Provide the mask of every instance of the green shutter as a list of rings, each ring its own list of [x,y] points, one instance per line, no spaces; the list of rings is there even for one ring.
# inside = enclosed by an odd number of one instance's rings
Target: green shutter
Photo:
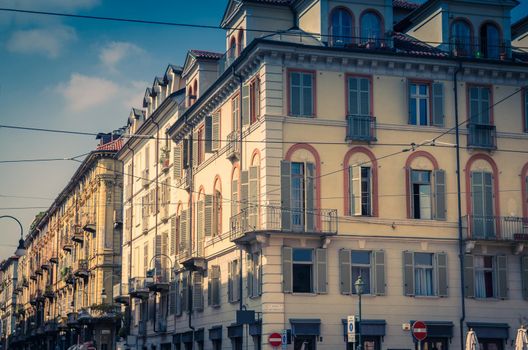
[[[254,274],[253,267],[253,256],[250,252],[249,254],[248,252],[246,260],[247,264],[247,272],[246,285],[247,283],[248,296],[251,297],[253,296],[253,289],[254,291],[253,284],[253,278]]]
[[[528,255],[521,257],[521,270],[522,290],[523,299],[528,300]]]
[[[182,298],[182,311],[186,311],[185,312],[189,311],[189,297],[188,272],[184,272],[182,276],[182,294],[181,292]]]
[[[507,267],[507,256],[503,255],[496,256],[497,268],[497,297],[501,299],[507,299],[508,295],[508,289],[507,276],[508,272]]]
[[[187,215],[188,211],[186,210],[182,210],[180,217],[180,229],[179,231],[180,235],[179,240],[180,238],[179,247],[179,251],[187,251],[188,249],[187,225]]]
[[[249,225],[252,229],[256,230],[258,225],[259,207],[259,166],[251,166],[249,169]]]
[[[210,115],[205,117],[205,135],[204,146],[205,152],[209,152],[208,153],[212,152],[212,141],[213,137],[212,132],[213,132],[212,121],[212,115],[211,117]]]
[[[214,207],[213,195],[205,195],[204,204],[205,208],[204,209],[204,235],[208,237],[212,236],[213,228],[213,205]]]
[[[444,91],[443,83],[433,83],[432,86],[432,123],[434,126],[443,127],[444,125]]]
[[[198,132],[197,130],[193,132],[192,139],[192,166],[195,167],[198,165]]]
[[[244,170],[245,171],[241,171],[241,175],[240,194],[240,211],[244,211],[248,208],[249,186],[249,175],[248,171]]]
[[[293,266],[292,259],[292,247],[282,247],[282,261],[283,283],[283,293],[292,293],[292,270]]]
[[[231,216],[234,216],[238,214],[238,207],[239,203],[238,192],[238,180],[234,179],[233,179],[231,183]]]
[[[216,307],[220,306],[220,299],[221,277],[221,272],[219,264],[214,266],[212,266],[212,305]]]
[[[316,191],[315,186],[315,165],[312,163],[306,163],[306,183],[305,187],[306,195],[306,231],[311,232],[315,231],[315,228],[317,216],[315,205],[315,195]]]
[[[362,199],[361,192],[361,167],[356,165],[357,166],[350,166],[349,169],[350,193],[351,194],[350,203],[350,211],[351,215],[362,215],[362,207],[361,203]]]
[[[192,276],[193,284],[192,296],[193,304],[193,310],[196,311],[202,311],[203,309],[203,276],[201,271],[194,271]]]
[[[414,283],[414,252],[403,251],[403,275],[404,291],[404,295],[409,296],[414,296],[415,292]]]
[[[281,213],[282,229],[289,232],[292,228],[291,198],[291,162],[287,161],[281,161],[281,209],[282,207]]]
[[[386,286],[385,279],[385,255],[384,251],[374,251],[373,254],[374,270],[375,282],[374,286],[375,290],[374,289],[374,294],[379,295],[385,295],[385,290]]]
[[[316,249],[316,271],[317,277],[316,279],[317,283],[316,287],[317,289],[317,293],[321,294],[325,294],[328,292],[327,287],[328,282],[327,279],[327,249]]]
[[[231,262],[228,262],[228,302],[232,302],[233,300],[233,279],[232,270],[233,261],[229,261]]]
[[[359,91],[359,79],[355,77],[349,77],[348,80],[348,92],[349,96],[348,107],[348,114],[353,115],[358,115],[360,114],[359,107],[359,98],[360,100]]]
[[[196,241],[196,246],[203,246],[204,230],[204,200],[202,199],[196,203],[196,210],[197,208],[196,219],[197,223],[196,224],[196,237],[197,243]],[[199,249],[198,247],[198,251],[202,251]]]
[[[173,175],[175,179],[177,181],[181,179],[182,169],[182,145],[180,144],[174,147],[173,152]]]
[[[475,291],[474,268],[474,259],[473,255],[466,254],[464,257],[464,291],[465,297],[470,298],[475,298]]]
[[[207,277],[207,304],[208,306],[212,306],[212,294],[213,290],[212,283],[212,269],[213,268],[209,269]]]
[[[339,252],[339,266],[340,288],[341,294],[351,294],[351,250],[341,249]]]
[[[221,138],[220,131],[220,112],[217,112],[212,115],[212,151],[216,151],[216,150],[220,149],[221,145],[220,136]]]
[[[435,200],[434,217],[437,220],[446,220],[446,198],[445,200],[446,192],[446,187],[445,170],[434,170],[434,196]]]
[[[413,124],[412,120],[411,109],[410,107],[412,102],[413,102],[411,98],[411,85],[412,85],[410,80],[407,80],[407,102],[408,121],[408,124]],[[418,119],[418,116],[417,117]]]
[[[435,253],[436,260],[436,264],[437,286],[437,295],[441,297],[448,297],[448,280],[447,257],[447,253]]]
[[[162,236],[159,234],[155,236],[155,245],[154,249],[155,263],[156,274],[161,274],[162,264],[161,265],[162,257],[161,258],[162,250]]]
[[[247,84],[243,84],[242,89],[241,111],[242,115],[242,122],[243,126],[245,126],[249,125],[250,121],[250,95],[249,90],[250,92],[249,85]]]
[[[171,227],[170,229],[171,233],[170,246],[170,255],[175,255],[177,251],[177,219],[178,218],[174,217],[172,218],[171,219]]]

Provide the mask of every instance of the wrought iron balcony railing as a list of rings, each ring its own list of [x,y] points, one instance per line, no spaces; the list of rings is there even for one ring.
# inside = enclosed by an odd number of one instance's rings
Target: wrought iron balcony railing
[[[118,283],[113,286],[113,296],[115,301],[119,303],[125,303],[125,304],[129,302],[129,296],[128,298],[129,290],[129,284],[127,283]]]
[[[347,115],[347,128],[346,141],[360,141],[369,142],[376,141],[376,118],[371,116],[365,115]]]
[[[337,234],[337,230],[338,218],[336,209],[324,209],[304,210],[300,211],[278,207],[267,206],[260,209],[262,215],[258,216],[258,211],[251,214],[252,208],[244,209],[238,214],[231,217],[230,224],[230,240],[236,240],[244,236],[248,233],[260,231],[292,232],[299,233],[330,234]]]
[[[73,263],[73,272],[76,277],[84,278],[88,278],[89,272],[88,260],[84,259],[79,259]]]
[[[152,278],[140,277],[134,277],[129,280],[129,295],[134,298],[144,298],[149,296],[149,292],[148,285],[152,280]]]
[[[508,216],[482,216],[468,215],[463,218],[463,225],[465,232],[465,239],[470,240],[502,241],[521,242],[528,242],[528,218]]]
[[[235,131],[231,132],[227,137],[226,154],[226,158],[233,160],[238,158],[240,154],[240,147],[239,132],[235,130]]]
[[[480,38],[471,35],[461,36],[454,35],[450,37],[449,48],[451,55],[458,57],[485,58],[486,59],[499,59],[503,60],[507,57],[507,53],[509,48],[505,41],[501,40],[493,42],[486,42]]]
[[[473,123],[468,123],[468,147],[475,148],[488,149],[492,150],[497,148],[496,143],[496,126],[494,125],[481,124]]]

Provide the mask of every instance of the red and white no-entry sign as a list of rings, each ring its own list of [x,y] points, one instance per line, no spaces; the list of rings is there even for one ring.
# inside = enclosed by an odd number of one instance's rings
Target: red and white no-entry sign
[[[268,341],[270,345],[274,347],[278,347],[281,346],[282,342],[282,336],[278,333],[273,333],[269,335]]]
[[[413,323],[412,330],[413,336],[419,341],[423,341],[427,336],[427,328],[424,322],[422,321],[417,321]]]

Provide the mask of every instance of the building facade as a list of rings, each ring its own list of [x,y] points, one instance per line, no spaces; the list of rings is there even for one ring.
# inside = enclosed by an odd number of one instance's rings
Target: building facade
[[[17,285],[18,277],[18,256],[12,256],[0,263],[0,309],[1,331],[1,344],[2,349],[7,349],[12,339],[16,325],[16,311],[17,299],[15,289]]]
[[[403,1],[255,1],[229,1],[221,25],[226,31],[226,54],[189,50],[181,73],[184,107],[167,112],[175,102],[156,91],[157,81],[149,91],[146,114],[133,112],[130,117],[145,118],[137,138],[120,152],[127,174],[135,174],[125,184],[125,231],[123,259],[131,262],[122,278],[121,290],[128,283],[128,298],[119,298],[130,307],[130,329],[127,346],[137,349],[216,349],[271,348],[266,338],[272,333],[286,330],[290,349],[347,349],[346,318],[358,314],[359,299],[354,285],[360,275],[363,281],[361,330],[364,349],[410,349],[418,347],[409,329],[414,320],[424,320],[430,336],[422,343],[424,349],[461,349],[468,329],[475,330],[483,349],[511,349],[516,330],[527,322],[528,298],[527,215],[528,205],[527,62],[521,39],[526,37],[524,19],[512,27],[509,18],[516,1],[428,1],[421,6]],[[153,142],[170,136],[168,164],[159,165],[160,146]],[[162,198],[169,198],[167,221],[161,219]],[[154,169],[167,166],[171,169],[163,175]],[[170,194],[164,193],[159,184],[168,184]],[[175,119],[166,134],[158,132]]]
[[[19,259],[18,270],[16,315],[16,327],[10,349],[48,349],[65,348],[86,341],[93,341],[99,349],[115,349],[115,340],[122,321],[122,316],[113,303],[113,286],[119,282],[121,273],[122,165],[114,156],[123,143],[121,138],[110,140],[113,136],[102,135],[101,144],[85,158],[65,188],[57,197],[48,210],[38,215],[26,239],[26,254]]]

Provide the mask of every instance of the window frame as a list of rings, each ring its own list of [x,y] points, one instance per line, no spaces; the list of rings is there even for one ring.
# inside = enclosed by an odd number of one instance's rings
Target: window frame
[[[355,198],[353,191],[354,191],[354,186],[353,181],[354,181],[352,168],[355,167],[349,165],[348,172],[348,205],[347,216],[355,216],[370,217],[374,216],[374,187],[373,180],[374,182],[373,166],[367,166],[355,165],[359,166],[360,178],[359,182],[360,182],[359,188],[360,192],[359,194],[360,198],[361,210],[361,214],[355,214],[354,202]],[[367,202],[368,213],[363,213],[363,207],[365,206],[364,199],[363,184],[364,182],[363,169],[368,169],[368,179],[369,189]]]
[[[498,299],[497,272],[496,274],[497,262],[496,256],[492,255],[487,255],[482,254],[482,255],[473,255],[474,263],[474,271],[475,289],[474,291],[475,299],[487,300],[488,299]],[[487,273],[485,272],[491,272],[492,280],[493,287],[492,296],[477,296],[477,272]],[[489,268],[484,267],[484,260],[483,261],[483,267],[477,267],[476,263],[477,259],[482,258],[483,259],[487,257],[491,259],[493,265]],[[485,284],[484,287],[484,292],[486,292],[485,289]],[[484,277],[485,280],[485,274]]]
[[[203,122],[202,125],[198,128],[197,133],[198,138],[197,142],[198,148],[197,153],[198,157],[197,161],[197,165],[199,165],[205,161],[205,128]]]
[[[473,55],[474,41],[474,29],[472,24],[467,18],[463,17],[455,17],[451,22],[449,27],[450,41],[454,38],[454,26],[458,23],[464,23],[467,27],[469,30],[469,39],[467,44],[469,47],[463,49],[468,49],[468,53],[463,53],[456,56],[471,56]],[[458,46],[450,43],[452,45],[453,45],[452,49],[458,48]],[[458,36],[455,37],[458,38]]]
[[[415,205],[413,205],[411,213],[411,218],[421,220],[433,220],[434,216],[433,209],[434,186],[433,175],[434,170],[421,170],[410,168],[409,175],[410,176],[409,181],[410,185],[410,189],[409,189],[413,204],[417,195],[420,204],[419,208],[420,212],[422,207],[421,194],[419,193],[414,193],[414,185],[416,184],[419,186],[424,185],[428,185],[430,189],[429,193],[430,211],[430,217],[426,218],[422,218],[420,213],[420,217],[416,217],[416,209],[417,209]],[[413,173],[419,173],[428,173],[429,178],[429,182],[421,181],[413,181]]]
[[[286,70],[287,78],[287,92],[288,112],[288,116],[294,117],[315,118],[317,115],[317,103],[316,99],[317,95],[316,93],[317,89],[316,76],[317,78],[317,70],[313,70],[297,69],[289,68]],[[293,73],[297,73],[301,74],[301,82],[303,75],[308,74],[312,76],[311,97],[312,95],[312,109],[311,114],[302,114],[304,111],[300,111],[301,114],[293,114],[292,109],[292,81],[291,77]],[[299,101],[300,106],[304,105]],[[302,89],[302,85],[298,88]]]
[[[354,36],[355,20],[353,12],[349,9],[343,6],[335,6],[330,12],[328,20],[329,25],[330,43],[329,41],[330,46],[335,47],[345,47],[348,45],[353,44],[357,40]],[[349,40],[341,40],[343,41],[342,45],[335,42],[334,33],[334,26],[333,17],[339,10],[349,15],[350,23],[350,29],[348,35],[342,35],[345,33],[341,33],[338,37],[345,38],[345,39],[349,38]],[[338,27],[342,30],[343,26]]]
[[[359,34],[359,38],[358,42],[361,44],[368,44],[371,39],[367,40],[367,39],[363,37],[363,20],[366,15],[371,14],[375,15],[379,21],[379,37],[373,39],[380,42],[375,46],[380,47],[386,46],[384,41],[385,37],[385,24],[383,15],[377,10],[373,8],[368,8],[363,10],[359,18],[359,23],[358,28]]]
[[[488,106],[489,114],[489,124],[486,124],[491,126],[495,125],[494,122],[494,109],[493,104],[494,106],[493,91],[493,85],[489,84],[467,84],[466,91],[466,102],[467,116],[468,124],[472,123],[479,124],[483,124],[480,120],[481,117],[479,112],[479,119],[478,123],[474,122],[472,117],[471,104],[471,96],[470,92],[472,88],[477,88],[481,89],[484,88],[488,89],[489,93],[489,102]],[[481,103],[480,94],[479,92],[479,104]]]
[[[433,93],[432,88],[433,82],[432,80],[414,79],[409,79],[408,84],[408,101],[407,101],[409,112],[409,116],[408,125],[420,127],[433,125],[433,118],[432,114],[433,110]],[[424,125],[420,124],[419,105],[420,105],[418,101],[424,97],[413,97],[411,93],[411,85],[416,85],[418,90],[418,86],[423,85],[427,86],[427,97],[426,95],[427,102],[426,107],[427,105],[427,124]],[[411,123],[410,116],[411,99],[414,99],[417,107],[416,112],[415,119],[416,117],[415,123]],[[420,96],[419,94],[415,94],[415,96]]]
[[[249,84],[250,88],[250,126],[256,122],[260,119],[261,95],[261,82],[257,72],[257,75],[251,80]]]
[[[413,252],[414,256],[413,258],[414,262],[413,267],[414,289],[414,295],[420,297],[434,297],[438,295],[437,287],[435,283],[436,273],[437,273],[435,263],[435,254],[427,252]],[[431,289],[431,294],[418,294],[417,279],[417,270],[426,272],[426,271],[430,270],[431,272],[430,286],[426,286]],[[430,256],[431,260],[431,264],[427,265],[417,264],[416,261],[416,256],[420,254],[424,255],[426,254]]]
[[[241,123],[240,117],[241,109],[241,99],[240,92],[236,92],[231,98],[231,117],[232,127],[231,129],[233,132],[241,130],[239,128],[241,127],[240,123]]]
[[[312,294],[316,293],[315,283],[316,283],[314,274],[316,265],[315,256],[315,249],[311,248],[304,248],[292,247],[292,288],[292,294]],[[295,265],[310,265],[310,280],[304,283],[309,283],[309,292],[303,291],[296,291],[295,288],[294,278],[295,274]],[[296,250],[304,250],[308,251],[309,250],[311,254],[311,258],[310,262],[304,261],[296,261],[294,257]]]
[[[374,103],[373,98],[374,100],[373,91],[373,76],[369,75],[350,73],[345,73],[345,108],[346,114],[345,118],[350,115],[355,115],[350,112],[350,86],[349,82],[350,78],[365,79],[369,80],[369,91],[368,89],[369,97],[369,112],[368,116],[374,116]],[[362,113],[357,115],[363,115]]]
[[[374,295],[373,290],[373,268],[375,268],[373,258],[374,260],[373,250],[351,250],[350,253],[351,280],[352,284],[351,289],[351,295],[357,295],[354,284],[355,283],[354,276],[354,267],[357,267],[361,269],[368,267],[369,271],[368,281],[369,283],[368,289],[368,293],[363,293],[363,295]],[[353,254],[356,253],[368,253],[369,257],[369,265],[358,263],[354,263],[353,258]]]
[[[503,36],[502,31],[499,25],[495,22],[491,20],[487,20],[481,24],[479,30],[479,51],[482,56],[489,59],[499,59],[501,56],[501,44]],[[489,26],[494,27],[497,32],[497,40],[496,46],[497,53],[497,57],[490,57],[488,54],[489,49],[487,27]],[[486,39],[487,43],[484,44],[483,30],[486,29]],[[484,52],[484,45],[486,48],[486,52]]]

